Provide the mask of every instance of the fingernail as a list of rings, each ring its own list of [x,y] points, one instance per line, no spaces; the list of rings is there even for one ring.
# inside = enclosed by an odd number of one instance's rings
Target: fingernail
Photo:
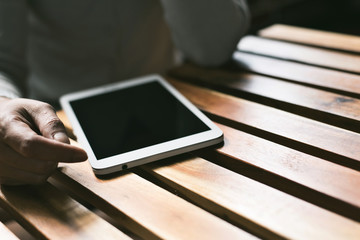
[[[84,161],[88,158],[88,157],[85,151],[80,151],[82,152],[76,152],[76,153],[73,158],[73,160],[77,162]]]
[[[54,140],[65,143],[69,143],[69,140],[67,135],[63,132],[58,132],[54,134],[53,137]]]

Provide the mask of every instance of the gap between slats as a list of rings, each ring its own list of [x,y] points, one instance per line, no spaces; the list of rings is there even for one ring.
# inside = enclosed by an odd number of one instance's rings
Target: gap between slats
[[[346,237],[355,239],[358,231],[360,231],[360,225],[357,223],[330,212],[322,209],[262,184],[222,168],[202,159],[195,158],[182,161],[168,161],[167,164],[162,161],[143,166],[143,168],[148,174],[175,189],[209,211],[242,224],[266,238],[260,230],[252,227],[252,223],[255,222],[259,225],[266,226],[276,232],[288,238],[307,238],[324,237],[337,238]],[[332,224],[339,221],[336,225],[340,228],[333,229]],[[271,219],[269,223],[266,219]],[[308,230],[303,231],[304,228]]]
[[[360,183],[360,173],[355,171],[294,150],[222,125],[217,125],[223,130],[225,137],[225,141],[224,146],[215,150],[199,150],[195,154],[238,173],[256,180],[304,200],[352,219],[360,222],[360,192],[355,190]],[[335,174],[338,178],[334,179]]]
[[[273,77],[286,81],[327,91],[356,98],[360,98],[360,75],[322,68],[312,66],[300,63],[286,61],[269,57],[252,54],[244,52],[235,52],[233,55],[233,60],[224,71],[228,71],[228,74],[240,73],[245,71],[262,75],[264,76]]]
[[[353,98],[303,86],[283,81],[276,79],[253,74],[239,73],[234,72],[230,73],[223,70],[214,70],[201,68],[190,65],[185,65],[171,72],[174,76],[198,85],[218,90],[239,97],[270,106],[332,125],[356,132],[360,132],[360,99]]]
[[[179,163],[195,157],[191,154],[184,154],[182,155],[165,159],[138,167],[133,170],[136,174],[150,181],[158,186],[195,205],[236,226],[243,229],[252,234],[259,237],[261,239],[274,239],[283,240],[288,239],[279,232],[274,231],[266,226],[258,223],[256,219],[252,219],[247,217],[240,214],[235,213],[226,209],[222,206],[214,205],[210,200],[196,194],[188,193],[188,191],[180,185],[175,186],[170,184],[166,178],[162,178],[157,176],[155,171],[153,171],[152,166],[156,165],[157,166],[167,166],[173,163]],[[211,207],[207,207],[207,205],[211,204]]]
[[[0,194],[0,203],[3,209],[7,211],[14,219],[38,239],[99,239],[106,231],[108,239],[130,239],[129,237],[101,218],[77,202],[48,183],[36,186],[2,186]]]
[[[172,84],[186,97],[211,117],[215,121],[286,146],[348,167],[360,170],[360,150],[358,147],[360,143],[360,134],[341,129],[309,119],[276,109],[272,108],[242,99],[226,95],[221,93],[169,79]]]

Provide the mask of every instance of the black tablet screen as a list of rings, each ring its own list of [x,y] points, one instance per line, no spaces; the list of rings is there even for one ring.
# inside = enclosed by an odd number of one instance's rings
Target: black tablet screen
[[[93,150],[96,157],[100,159],[134,150],[186,136],[209,130],[211,129],[201,121],[171,94],[158,82],[152,82],[131,87],[70,102],[73,109]]]

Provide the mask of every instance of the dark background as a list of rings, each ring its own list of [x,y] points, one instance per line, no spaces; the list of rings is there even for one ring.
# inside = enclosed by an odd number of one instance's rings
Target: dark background
[[[266,27],[275,23],[279,23],[316,29],[336,32],[349,34],[360,35],[360,0],[278,0],[248,0],[250,11],[252,15],[252,25],[250,31],[251,34],[255,34],[260,29]]]

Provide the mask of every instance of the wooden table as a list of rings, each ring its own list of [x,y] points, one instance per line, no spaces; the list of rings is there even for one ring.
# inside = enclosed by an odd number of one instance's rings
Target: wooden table
[[[0,205],[20,224],[37,238],[66,239],[126,239],[130,238],[151,239],[260,239],[360,239],[360,38],[358,37],[279,25],[275,25],[261,31],[258,36],[246,36],[241,40],[230,64],[222,68],[212,69],[186,64],[171,71],[166,79],[202,110],[225,132],[225,144],[217,149],[207,149],[149,164],[101,179],[95,177],[88,163],[62,165],[44,186],[1,187]],[[0,225],[0,236],[11,238],[6,226]],[[59,112],[65,123],[67,118]]]

